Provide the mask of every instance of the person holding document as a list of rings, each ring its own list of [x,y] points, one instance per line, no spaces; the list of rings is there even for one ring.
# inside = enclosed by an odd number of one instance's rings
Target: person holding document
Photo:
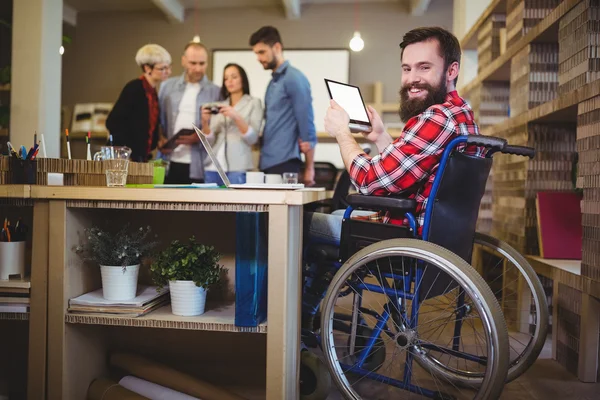
[[[165,178],[165,184],[181,184],[200,183],[204,182],[204,160],[208,157],[193,130],[193,124],[200,126],[200,110],[203,104],[219,100],[220,88],[209,80],[205,74],[208,64],[208,49],[200,42],[190,42],[185,46],[184,53],[182,57],[183,75],[169,79],[162,84],[159,91],[160,113],[160,120],[168,140],[180,133],[175,142],[176,147],[164,146],[160,147],[161,153],[167,156],[169,160],[168,172]]]
[[[221,97],[227,99],[222,103],[205,105],[202,110],[202,130],[209,140],[219,162],[227,174],[229,179],[233,183],[245,183],[245,172],[255,168],[252,156],[252,146],[258,142],[260,129],[263,118],[263,108],[261,100],[250,96],[249,82],[245,70],[237,64],[227,64],[224,69]],[[216,168],[208,158],[205,163],[205,181],[221,183]]]

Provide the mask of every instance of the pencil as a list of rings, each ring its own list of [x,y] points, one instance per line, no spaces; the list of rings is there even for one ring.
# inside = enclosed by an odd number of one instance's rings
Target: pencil
[[[68,154],[68,159],[71,160],[71,152],[70,145],[69,134],[68,129],[65,129],[66,133],[67,150]]]

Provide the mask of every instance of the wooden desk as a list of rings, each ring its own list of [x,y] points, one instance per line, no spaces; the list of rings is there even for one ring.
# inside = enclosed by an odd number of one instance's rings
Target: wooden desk
[[[92,224],[94,219],[121,218],[114,223],[122,225],[125,219],[147,221],[149,216],[160,226],[176,225],[176,230],[186,230],[186,225],[209,226],[217,237],[220,233],[213,229],[221,225],[214,222],[215,213],[244,211],[269,212],[268,271],[268,308],[267,323],[256,328],[257,333],[267,331],[266,346],[266,398],[270,400],[297,399],[299,391],[299,373],[302,219],[304,204],[326,198],[326,191],[271,191],[212,189],[163,189],[31,186],[31,195],[37,207],[46,211],[48,242],[48,340],[50,344],[48,354],[47,399],[80,399],[85,397],[87,387],[92,380],[106,371],[105,340],[100,325],[141,326],[155,326],[162,321],[168,322],[163,328],[192,330],[245,331],[234,326],[232,307],[224,307],[221,312],[208,312],[203,316],[185,318],[174,316],[164,309],[158,310],[146,317],[130,320],[107,317],[93,319],[67,315],[68,299],[98,288],[97,272],[83,265],[71,249],[78,241],[78,232]],[[133,333],[138,340],[142,340],[142,334]],[[212,213],[188,213],[191,211],[207,211]],[[232,236],[223,235],[231,243]],[[187,211],[184,215],[176,211]]]

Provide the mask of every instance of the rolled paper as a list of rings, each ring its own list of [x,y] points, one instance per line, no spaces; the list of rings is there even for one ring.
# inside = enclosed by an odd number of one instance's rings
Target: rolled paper
[[[120,385],[136,393],[147,397],[152,400],[203,400],[174,390],[133,376],[124,376],[119,382]]]
[[[93,381],[88,388],[87,397],[88,400],[149,400],[148,398],[138,394],[123,387],[117,383],[111,380],[103,378],[98,378]]]
[[[244,398],[212,384],[208,383],[164,365],[141,356],[127,353],[113,353],[110,357],[110,365],[125,371],[132,375],[157,384],[191,396],[197,397],[203,400],[248,400]]]

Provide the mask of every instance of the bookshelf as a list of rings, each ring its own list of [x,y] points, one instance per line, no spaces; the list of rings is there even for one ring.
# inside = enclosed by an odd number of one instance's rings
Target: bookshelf
[[[300,257],[297,231],[303,204],[327,198],[326,191],[283,191],[101,188],[97,187],[52,187],[34,186],[31,191],[35,204],[47,204],[50,217],[48,224],[48,340],[53,344],[48,349],[47,398],[74,399],[84,398],[89,384],[96,378],[108,375],[107,355],[113,351],[125,351],[146,356],[164,364],[185,367],[184,372],[224,387],[241,386],[264,392],[267,399],[293,398],[296,392],[299,307],[297,302],[280,300],[299,298],[298,288],[292,283],[300,280]],[[139,318],[72,313],[68,312],[68,300],[101,287],[99,268],[85,264],[71,249],[79,243],[79,235],[84,229],[103,221],[113,221],[118,224],[129,223],[134,227],[151,223],[153,231],[159,233],[160,249],[173,239],[183,239],[194,234],[200,242],[214,245],[221,254],[221,264],[228,268],[228,279],[221,289],[209,292],[205,314],[195,317],[181,317],[173,315],[169,304]],[[236,327],[233,289],[235,276],[235,214],[239,211],[269,212],[268,274],[269,292],[268,321],[254,328]],[[147,266],[140,269],[140,284],[151,284]],[[245,356],[240,356],[243,349],[254,349]]]
[[[553,339],[553,358],[584,382],[597,382],[600,362],[600,277],[598,229],[600,225],[598,212],[600,181],[597,176],[597,144],[599,136],[597,112],[600,101],[600,75],[593,44],[598,42],[600,35],[592,20],[598,11],[589,0],[562,0],[550,12],[549,5],[555,0],[547,0],[538,7],[545,7],[549,12],[519,38],[514,34],[504,52],[487,65],[482,65],[478,77],[458,91],[476,105],[481,100],[482,87],[497,85],[509,88],[511,114],[482,129],[484,135],[504,137],[512,144],[536,147],[538,152],[534,160],[526,161],[510,156],[496,157],[493,168],[494,188],[492,192],[493,212],[492,235],[506,241],[525,255],[538,274],[552,281]],[[536,192],[542,190],[574,190],[571,177],[574,160],[578,155],[579,161],[576,187],[582,190],[583,260],[548,260],[538,257],[535,206]],[[506,13],[508,30],[516,8],[527,9],[528,3],[521,0],[507,0],[503,2],[493,1],[462,42],[465,48],[474,48],[477,36],[493,13]],[[551,99],[544,102],[539,101],[543,96],[531,96],[530,90],[544,91]],[[534,61],[539,55],[546,56],[546,62]]]
[[[505,51],[502,55],[486,66],[480,71],[475,79],[457,90],[463,96],[467,96],[473,89],[485,81],[497,81],[510,82],[510,62],[513,57],[528,44],[533,43],[550,43],[558,41],[558,27],[560,19],[577,4],[581,0],[565,0],[560,3],[558,7],[548,15],[537,25]]]

